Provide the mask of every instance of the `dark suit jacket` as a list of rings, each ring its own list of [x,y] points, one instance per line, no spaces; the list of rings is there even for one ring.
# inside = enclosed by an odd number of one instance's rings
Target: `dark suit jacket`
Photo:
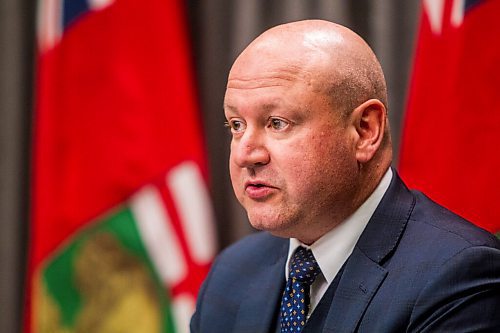
[[[345,264],[335,292],[330,294],[325,314],[321,327],[323,332],[465,332],[475,331],[500,332],[500,242],[492,235],[476,227],[433,202],[420,192],[408,190],[395,173],[389,188]],[[288,240],[274,237],[266,233],[257,233],[246,238],[223,251],[216,260],[200,291],[196,312],[191,321],[191,331],[206,333],[246,332],[251,333],[274,332],[277,324],[277,311],[285,283],[284,268],[288,250]]]

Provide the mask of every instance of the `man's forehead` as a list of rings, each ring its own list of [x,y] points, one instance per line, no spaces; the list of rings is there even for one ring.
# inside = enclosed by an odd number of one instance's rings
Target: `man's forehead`
[[[311,84],[332,70],[332,59],[322,49],[312,45],[306,45],[294,41],[281,45],[267,43],[251,46],[241,54],[235,62],[229,74],[228,81],[228,88],[251,87],[252,85],[256,87],[261,86],[278,84],[281,85],[290,85],[300,81],[307,84]]]
[[[227,88],[238,89],[253,89],[277,86],[290,86],[294,84],[299,80],[305,82],[309,81],[311,73],[295,65],[291,65],[287,66],[283,64],[276,64],[276,66],[269,66],[256,68],[251,66],[243,67],[239,67],[230,73],[228,80]]]

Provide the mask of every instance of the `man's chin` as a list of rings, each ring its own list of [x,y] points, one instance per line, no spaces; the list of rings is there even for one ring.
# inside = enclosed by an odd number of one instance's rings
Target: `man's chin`
[[[287,238],[292,237],[291,234],[292,234],[290,226],[285,222],[280,220],[270,219],[257,219],[254,217],[249,216],[249,220],[252,227],[258,230],[268,232],[273,235],[279,237]]]

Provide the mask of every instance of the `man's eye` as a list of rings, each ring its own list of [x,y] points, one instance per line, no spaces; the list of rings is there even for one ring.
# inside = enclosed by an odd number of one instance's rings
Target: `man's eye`
[[[244,122],[237,120],[231,120],[227,122],[226,121],[225,126],[228,127],[233,132],[240,132],[244,130],[245,129],[245,125]]]
[[[270,127],[271,127],[275,130],[282,130],[286,128],[289,124],[285,121],[281,119],[277,118],[271,118],[270,121]]]

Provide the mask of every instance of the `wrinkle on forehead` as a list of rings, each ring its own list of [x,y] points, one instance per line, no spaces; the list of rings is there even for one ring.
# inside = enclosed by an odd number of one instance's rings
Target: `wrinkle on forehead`
[[[281,66],[281,68],[270,69],[266,71],[252,72],[242,72],[231,75],[228,80],[227,87],[229,89],[253,89],[277,86],[292,86],[299,80],[306,84],[310,84],[312,77],[312,73],[302,69],[298,66],[291,65],[285,67]]]

